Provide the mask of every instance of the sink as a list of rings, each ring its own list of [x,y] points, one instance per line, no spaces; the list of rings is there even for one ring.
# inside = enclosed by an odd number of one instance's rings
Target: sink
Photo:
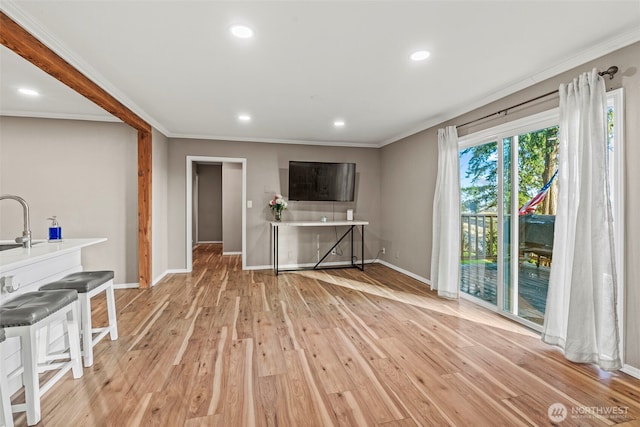
[[[11,249],[23,247],[21,243],[1,243],[0,246],[0,251],[10,250]],[[32,246],[36,244],[41,243],[42,242],[32,242]]]

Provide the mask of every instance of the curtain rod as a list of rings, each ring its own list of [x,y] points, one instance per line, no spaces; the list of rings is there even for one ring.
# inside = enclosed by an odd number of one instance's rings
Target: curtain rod
[[[456,125],[456,128],[460,128],[483,120],[491,117],[505,113],[513,109],[524,105],[544,98],[559,92],[557,88],[556,90],[540,95],[536,97],[501,110],[496,112],[470,121],[460,125]],[[609,75],[610,81],[619,70],[617,66],[611,66],[605,71],[597,73],[601,76]]]

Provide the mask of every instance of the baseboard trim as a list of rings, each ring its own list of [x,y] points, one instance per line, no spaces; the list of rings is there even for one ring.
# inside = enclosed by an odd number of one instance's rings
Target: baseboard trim
[[[281,270],[285,270],[309,268],[315,266],[317,263],[303,263],[301,264],[292,264],[280,265],[279,268]],[[352,265],[347,261],[335,261],[333,262],[326,262],[322,263],[323,266],[336,267],[341,266],[348,267]],[[273,270],[273,264],[267,265],[247,266],[243,269],[248,270]],[[365,266],[371,264],[376,261],[372,259],[368,259],[370,260],[365,260]],[[361,265],[358,261],[357,265]]]
[[[151,287],[155,286],[157,284],[162,280],[169,274],[178,274],[187,273],[189,272],[185,269],[169,269],[164,272],[155,278],[152,282]]]
[[[638,368],[625,364],[621,370],[623,372],[638,379],[640,379],[640,368]]]
[[[385,266],[401,273],[407,276],[424,283],[430,285],[431,285],[431,283],[429,279],[423,277],[402,268],[383,260],[378,260],[377,263],[379,263]]]
[[[243,253],[240,251],[234,251],[224,252],[224,250],[222,254],[223,256],[226,255],[240,255]]]
[[[194,244],[221,244],[224,242],[222,241],[199,241]]]
[[[269,270],[273,269],[273,266],[271,265],[258,265],[254,266],[246,266],[245,265],[244,270]]]
[[[139,288],[139,283],[124,283],[120,284],[114,284],[114,289],[135,289]]]

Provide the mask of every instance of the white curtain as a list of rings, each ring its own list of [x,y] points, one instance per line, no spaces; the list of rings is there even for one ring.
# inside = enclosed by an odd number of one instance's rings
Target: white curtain
[[[459,156],[457,130],[453,125],[446,128],[438,130],[438,168],[433,211],[433,236],[431,270],[431,288],[436,289],[440,297],[455,299],[459,297],[460,230],[460,201],[459,178]]]
[[[616,312],[616,286],[612,214],[609,197],[606,97],[603,78],[594,70],[578,77],[570,84],[560,86],[559,184],[558,203],[555,224],[553,260],[551,269],[542,341],[562,348],[567,359],[575,362],[594,363],[607,371],[621,368],[618,324]]]

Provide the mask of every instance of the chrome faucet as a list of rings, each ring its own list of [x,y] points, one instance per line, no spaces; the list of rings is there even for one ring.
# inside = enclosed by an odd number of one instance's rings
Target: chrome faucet
[[[10,199],[18,202],[22,205],[23,211],[23,219],[24,227],[23,232],[21,237],[17,237],[15,240],[16,243],[21,243],[24,248],[32,248],[31,237],[30,222],[29,207],[26,201],[22,198],[18,196],[5,194],[6,195],[0,195],[0,200]]]

